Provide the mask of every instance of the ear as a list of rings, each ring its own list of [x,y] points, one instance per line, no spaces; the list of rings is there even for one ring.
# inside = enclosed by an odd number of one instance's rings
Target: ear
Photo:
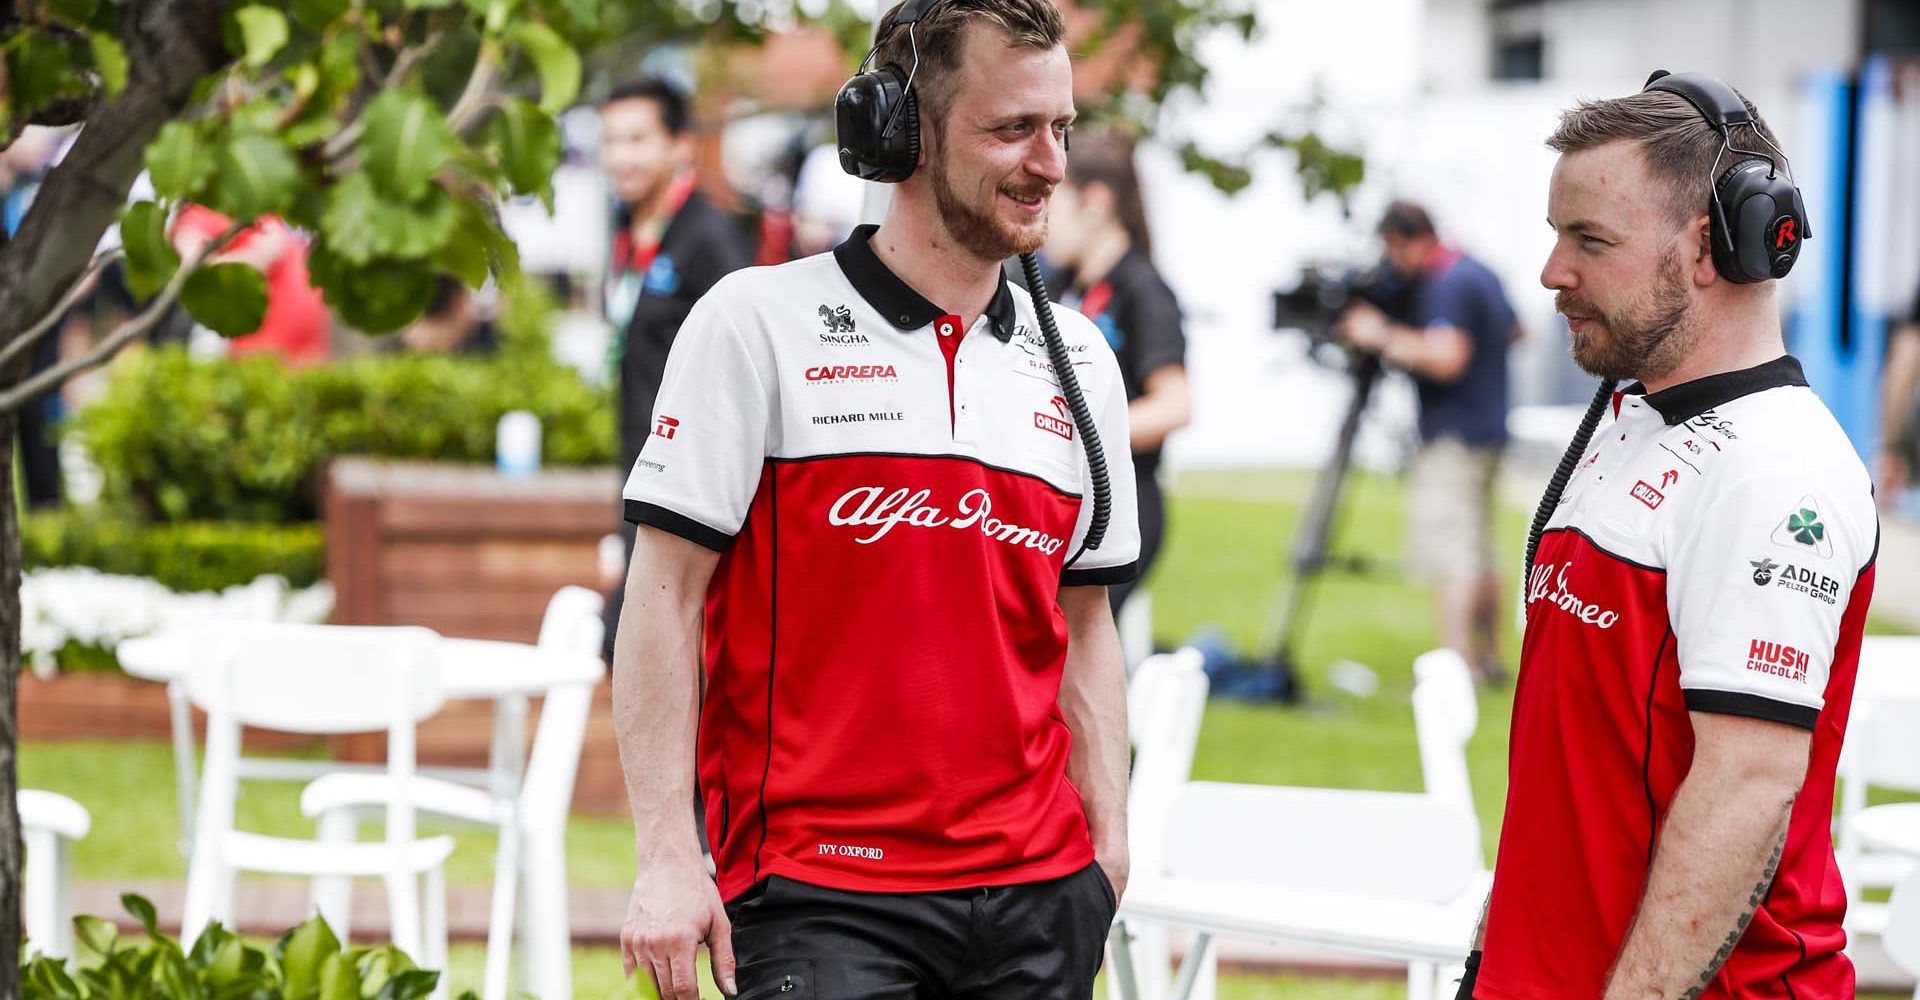
[[[1689,271],[1694,286],[1706,288],[1721,280],[1713,261],[1711,220],[1709,214],[1701,213],[1682,231],[1689,234],[1694,248]]]

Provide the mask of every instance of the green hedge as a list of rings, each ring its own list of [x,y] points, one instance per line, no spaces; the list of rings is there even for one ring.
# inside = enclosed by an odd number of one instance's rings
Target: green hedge
[[[262,574],[280,574],[295,588],[308,587],[324,578],[325,549],[322,528],[316,521],[284,525],[208,522],[142,524],[123,517],[79,511],[28,514],[22,521],[22,554],[25,567],[87,566],[111,574],[151,577],[175,591],[214,591],[248,583]]]
[[[568,367],[524,356],[487,360],[431,355],[374,356],[305,369],[289,369],[268,356],[203,361],[174,348],[127,358],[117,369],[103,398],[78,414],[74,425],[103,474],[103,502],[131,519],[149,521],[207,520],[288,523],[317,518],[319,476],[327,458],[345,454],[492,463],[498,417],[511,410],[532,410],[544,423],[543,460],[548,465],[610,464],[615,461],[615,412],[610,391],[589,387]]]

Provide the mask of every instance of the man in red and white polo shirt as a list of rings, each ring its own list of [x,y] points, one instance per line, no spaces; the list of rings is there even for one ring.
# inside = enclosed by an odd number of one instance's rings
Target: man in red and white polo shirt
[[[638,873],[622,937],[624,954],[671,998],[695,998],[696,946],[706,943],[726,992],[801,998],[1087,998],[1126,872],[1124,668],[1105,588],[1132,578],[1138,545],[1123,381],[1099,331],[1076,312],[1056,310],[1058,325],[1099,428],[1113,487],[1111,527],[1101,548],[1082,550],[1093,508],[1084,453],[1027,294],[1002,279],[1001,260],[1044,242],[1048,194],[1063,179],[1065,130],[1075,114],[1061,15],[1049,0],[972,0],[938,5],[875,55],[906,66],[917,43],[922,166],[896,190],[883,226],[862,228],[831,253],[727,276],[695,306],[672,349],[649,437],[625,487],[627,518],[640,525],[615,661],[616,717],[636,826]],[[684,810],[697,768],[717,880],[708,876]]]
[[[1541,277],[1570,323],[1575,360],[1600,377],[1637,381],[1618,395],[1546,527],[1526,589],[1527,621],[1513,717],[1508,801],[1478,967],[1460,994],[1495,1000],[1706,997],[1835,1000],[1854,996],[1852,967],[1843,953],[1845,897],[1829,836],[1834,782],[1872,584],[1878,531],[1867,471],[1784,347],[1774,281],[1735,285],[1715,269],[1707,211],[1721,137],[1680,94],[1654,91],[1581,104],[1565,114],[1549,145],[1559,152],[1546,214],[1558,237]],[[1757,113],[1729,130],[1735,149],[1778,148]]]

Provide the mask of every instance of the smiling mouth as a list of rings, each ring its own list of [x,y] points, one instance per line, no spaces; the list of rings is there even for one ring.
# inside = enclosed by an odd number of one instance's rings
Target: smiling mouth
[[[1024,193],[1012,191],[1002,191],[1008,198],[1018,204],[1029,209],[1037,209],[1045,203],[1045,195],[1041,193]]]

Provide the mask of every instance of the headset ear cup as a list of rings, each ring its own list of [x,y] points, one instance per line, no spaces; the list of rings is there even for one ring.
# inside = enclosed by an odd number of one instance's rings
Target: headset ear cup
[[[916,94],[911,88],[905,92],[904,123],[905,146],[904,171],[903,180],[916,169],[921,155],[922,141],[920,121]]]

